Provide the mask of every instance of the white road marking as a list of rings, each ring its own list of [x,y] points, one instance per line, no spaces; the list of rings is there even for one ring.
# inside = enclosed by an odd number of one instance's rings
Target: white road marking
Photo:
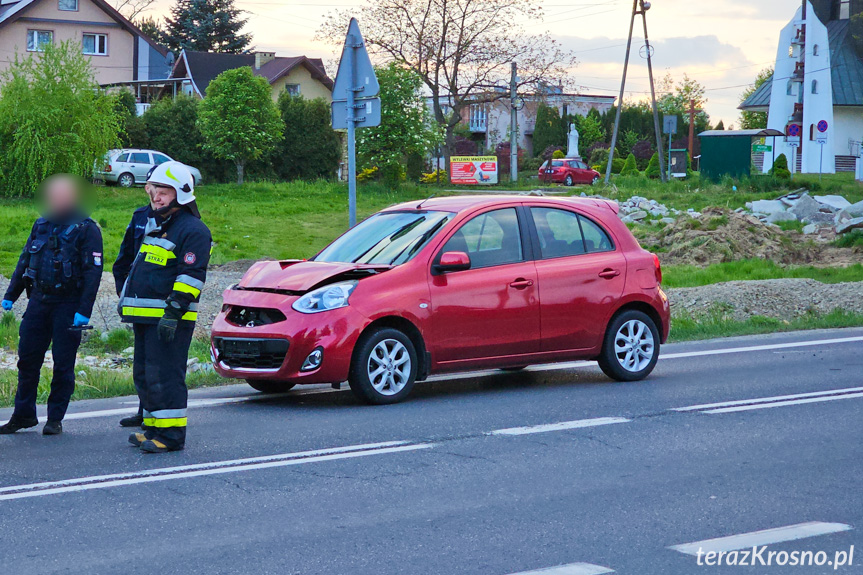
[[[6,487],[0,489],[0,501],[42,496],[170,480],[304,464],[376,455],[420,450],[435,447],[434,443],[411,444],[403,441],[359,445],[276,455],[155,469],[137,472],[122,473]]]
[[[601,575],[611,573],[615,571],[606,567],[593,564],[579,562],[570,564],[518,573],[510,574],[513,575]]]
[[[850,394],[857,392],[863,392],[863,387],[834,389],[788,395],[747,399],[696,405],[678,408],[674,408],[673,411],[687,412],[688,411],[704,411],[709,409],[730,407],[764,403],[781,402],[787,400],[793,400],[805,398],[829,396],[835,395]]]
[[[857,342],[863,341],[863,335],[854,337],[838,338],[730,348],[661,354],[659,360],[688,358],[735,353],[746,353],[773,350]],[[303,390],[273,394],[259,394],[251,396],[190,400],[189,407],[207,407],[288,396],[313,395],[343,391],[329,388]],[[103,410],[67,414],[65,420],[84,419],[131,414],[136,412],[134,408],[119,408],[121,409]],[[525,371],[537,372],[573,369],[596,366],[596,362],[586,361],[576,361],[553,364],[530,366]],[[427,381],[445,381],[493,376],[499,376],[502,372],[498,370],[479,371],[437,375],[429,377]],[[39,415],[44,418],[44,410]]]
[[[586,419],[531,426],[501,429],[488,432],[488,435],[522,435],[565,430],[630,422],[631,420],[621,417],[602,417],[598,418]]]
[[[723,408],[704,411],[704,413],[711,414],[719,414],[761,409],[785,406],[840,400],[863,397],[863,393],[853,393],[855,394],[834,395],[803,399],[770,403]]]
[[[853,529],[850,525],[840,523],[808,522],[793,525],[723,537],[690,543],[675,545],[667,548],[689,555],[697,555],[699,549],[704,553],[711,552],[726,552],[790,541],[817,536],[841,532]]]

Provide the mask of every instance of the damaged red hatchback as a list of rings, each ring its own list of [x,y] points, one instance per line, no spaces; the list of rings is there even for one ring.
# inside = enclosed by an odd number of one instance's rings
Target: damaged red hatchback
[[[342,235],[310,260],[258,262],[249,269],[240,283],[223,292],[224,304],[212,328],[212,347],[215,369],[225,377],[244,379],[256,389],[269,392],[286,390],[297,384],[348,382],[354,393],[367,402],[380,404],[401,401],[429,374],[490,368],[519,369],[527,365],[593,358],[610,378],[626,381],[643,379],[652,371],[669,332],[669,303],[660,286],[661,272],[658,257],[642,249],[617,216],[617,204],[597,199],[510,197],[451,197],[401,204],[379,212]]]

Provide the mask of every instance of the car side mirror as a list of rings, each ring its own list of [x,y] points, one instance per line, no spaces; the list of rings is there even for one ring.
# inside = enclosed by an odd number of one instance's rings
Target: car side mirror
[[[470,269],[471,265],[471,261],[469,255],[464,252],[457,252],[446,252],[441,255],[438,263],[434,265],[433,269],[436,274],[455,271],[461,271]]]

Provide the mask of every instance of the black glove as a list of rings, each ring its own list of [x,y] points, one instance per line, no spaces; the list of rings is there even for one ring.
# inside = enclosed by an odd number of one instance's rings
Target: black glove
[[[158,324],[158,338],[164,342],[169,343],[174,341],[179,322],[184,312],[178,301],[173,300],[168,302],[164,315],[160,320]]]

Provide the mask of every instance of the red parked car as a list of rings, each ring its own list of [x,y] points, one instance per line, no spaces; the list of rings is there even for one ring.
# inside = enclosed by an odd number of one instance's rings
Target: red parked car
[[[283,392],[296,384],[349,382],[351,389],[363,400],[377,404],[398,402],[429,374],[491,368],[518,369],[528,365],[582,359],[597,360],[604,373],[619,381],[641,380],[652,371],[669,332],[669,303],[660,286],[661,272],[658,257],[642,248],[618,217],[616,203],[596,199],[509,197],[446,197],[402,204],[383,210],[354,227],[308,261],[297,260],[258,262],[249,269],[240,283],[223,292],[224,304],[212,327],[212,351],[215,368],[224,377],[245,379],[255,390]]]
[[[538,171],[538,175],[541,182],[562,183],[567,186],[571,186],[577,184],[594,184],[599,181],[601,174],[595,170],[591,169],[580,159],[567,158],[551,160],[551,164],[547,161],[542,164]]]

